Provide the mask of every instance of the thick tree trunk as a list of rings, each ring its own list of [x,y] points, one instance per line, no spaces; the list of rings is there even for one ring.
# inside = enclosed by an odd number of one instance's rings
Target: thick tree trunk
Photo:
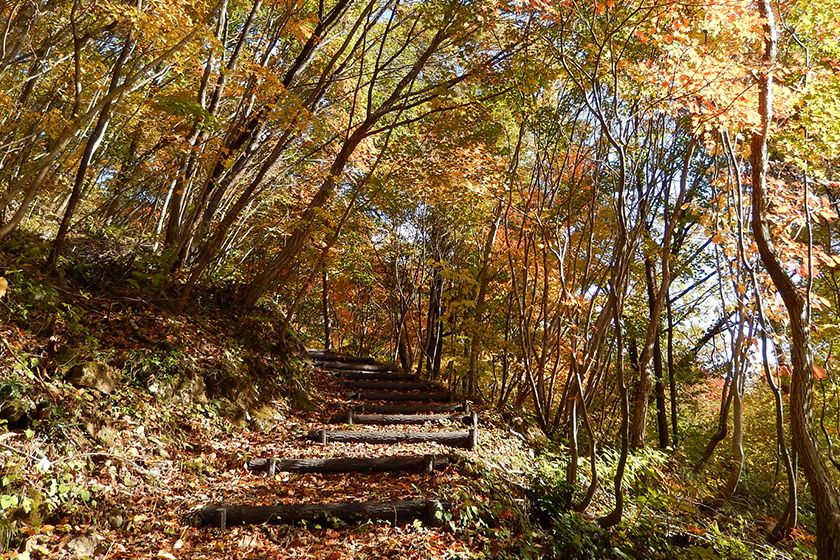
[[[759,83],[759,109],[761,117],[761,129],[753,134],[751,146],[752,181],[752,219],[753,231],[762,261],[784,302],[790,321],[792,374],[790,400],[793,444],[811,491],[816,511],[817,539],[817,559],[822,560],[833,560],[840,557],[840,497],[818,447],[812,423],[813,358],[811,353],[810,322],[804,298],[788,275],[776,253],[766,215],[767,200],[768,140],[773,111],[773,67],[776,61],[777,35],[774,12],[770,0],[759,0],[759,11],[764,20],[765,51],[762,60],[762,73]]]
[[[408,345],[407,337],[404,331],[404,327],[401,327],[400,337],[398,347],[398,354],[401,367],[403,371],[410,371],[412,367],[412,360],[411,351]]]

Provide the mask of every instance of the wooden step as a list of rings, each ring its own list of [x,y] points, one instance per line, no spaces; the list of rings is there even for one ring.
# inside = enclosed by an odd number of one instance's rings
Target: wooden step
[[[457,422],[461,422],[465,424],[472,424],[471,417],[460,414],[366,414],[356,413],[351,409],[344,413],[336,416],[331,419],[331,423],[357,424],[374,425],[383,425],[400,424],[411,425],[424,424],[428,422],[442,422],[446,421]]]
[[[381,520],[397,523],[411,521],[418,519],[429,525],[437,524],[444,506],[439,501],[422,499],[405,501],[313,504],[254,506],[211,505],[200,508],[193,514],[196,524],[206,526],[216,526],[223,529],[229,526],[255,524],[283,524],[303,522],[318,522],[327,523],[332,520],[338,520],[346,522],[362,522],[372,520]]]
[[[451,461],[449,456],[421,455],[404,456],[367,457],[363,458],[354,457],[321,459],[251,459],[245,464],[248,470],[256,472],[266,472],[271,476],[278,472],[321,473],[380,472],[431,472],[442,469],[449,465]]]
[[[373,358],[365,357],[357,357],[345,354],[337,353],[332,351],[320,350],[307,350],[307,353],[310,358],[317,361],[326,362],[333,362],[337,361],[364,364],[374,364],[377,362]]]
[[[417,377],[414,374],[389,372],[373,372],[357,371],[344,370],[335,372],[336,376],[344,380],[377,381],[417,381]]]
[[[427,390],[440,391],[440,387],[436,387],[424,382],[414,381],[389,380],[352,380],[342,381],[342,386],[346,388],[355,389],[382,390],[404,391],[419,390]]]
[[[413,402],[447,402],[451,400],[452,396],[449,391],[417,392],[366,391],[355,391],[347,393],[347,398],[357,400],[382,401]]]
[[[384,404],[354,403],[352,409],[354,413],[369,414],[430,414],[450,412],[469,412],[469,407],[464,403],[434,403],[412,402],[406,402],[404,403]]]
[[[317,365],[322,369],[333,371],[347,370],[352,371],[379,372],[386,372],[395,371],[392,367],[382,364],[353,363],[353,362],[336,361],[334,362],[317,362]]]
[[[335,431],[319,430],[310,432],[307,437],[311,440],[325,444],[334,442],[339,443],[399,444],[404,443],[438,443],[444,445],[469,449],[475,449],[477,442],[477,428],[471,428],[467,431],[459,432],[377,432],[355,431]]]

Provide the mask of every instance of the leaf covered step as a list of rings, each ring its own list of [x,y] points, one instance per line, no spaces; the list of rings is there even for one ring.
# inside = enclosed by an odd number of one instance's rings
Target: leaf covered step
[[[322,443],[360,443],[377,444],[436,443],[453,447],[458,447],[473,450],[477,444],[477,427],[472,427],[468,430],[456,432],[376,432],[354,431],[336,431],[318,430],[308,433],[308,439]]]
[[[371,372],[359,371],[344,370],[336,372],[337,376],[344,380],[375,381],[417,381],[417,377],[414,374],[389,372]]]
[[[421,402],[402,402],[404,403],[384,404],[360,403],[354,403],[352,409],[354,413],[385,414],[429,414],[451,412],[469,412],[469,406],[465,403],[443,403]]]
[[[471,417],[459,414],[368,414],[356,413],[351,409],[345,413],[336,416],[331,419],[331,423],[361,424],[374,425],[405,424],[409,425],[420,424],[424,424],[428,422],[443,422],[447,421],[456,422],[471,423]]]
[[[435,524],[440,519],[444,506],[439,501],[421,499],[405,501],[314,504],[261,506],[250,506],[212,505],[203,507],[194,512],[194,520],[197,525],[224,527],[235,525],[262,524],[282,524],[304,522],[338,520],[346,522],[363,522],[371,520],[389,521],[395,523],[411,521],[418,519],[428,524]]]
[[[445,468],[451,461],[449,456],[421,455],[410,456],[360,457],[349,457],[322,459],[268,459],[262,458],[249,460],[246,464],[247,469],[256,472],[266,472],[270,475],[280,472],[321,473],[378,472],[431,472]]]
[[[375,364],[376,362],[373,358],[365,357],[357,357],[326,350],[317,350],[311,349],[306,352],[313,360],[324,362],[332,362],[336,361],[357,363],[364,364]]]
[[[356,389],[381,390],[407,391],[416,390],[438,391],[441,389],[425,382],[413,381],[405,381],[386,379],[381,380],[353,380],[343,381],[342,384],[345,388]]]
[[[340,361],[336,361],[332,362],[317,362],[316,365],[322,369],[335,371],[342,370],[358,371],[377,372],[383,372],[396,371],[391,366],[380,364],[357,363]]]
[[[452,396],[449,391],[417,392],[364,391],[354,391],[347,394],[347,398],[358,400],[381,401],[436,402],[445,402],[450,401]]]

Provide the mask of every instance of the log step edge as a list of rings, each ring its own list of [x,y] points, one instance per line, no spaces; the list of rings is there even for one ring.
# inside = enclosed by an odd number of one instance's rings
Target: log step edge
[[[467,432],[384,432],[315,430],[307,433],[307,439],[323,444],[332,443],[402,444],[419,443],[434,443],[473,450],[477,447],[478,440],[477,436],[478,432],[477,426],[471,426]]]
[[[445,505],[437,500],[420,499],[403,501],[281,505],[266,506],[210,505],[198,508],[191,514],[193,523],[199,526],[213,526],[224,529],[230,526],[258,524],[290,524],[304,522],[340,520],[346,522],[361,522],[378,520],[396,523],[411,521],[418,519],[429,525],[439,524]]]
[[[473,423],[473,419],[471,415],[466,415],[455,413],[425,414],[419,413],[366,414],[357,412],[349,408],[346,412],[333,416],[330,420],[330,424],[340,424],[381,425],[419,425],[431,422],[433,423],[446,421],[465,424],[469,425]]]
[[[431,473],[436,470],[440,470],[451,464],[452,459],[449,455],[441,456],[429,454],[423,455],[372,457],[349,457],[322,459],[293,459],[259,458],[252,459],[246,462],[245,468],[253,472],[264,472],[273,477],[278,472],[321,473],[380,472],[422,472]]]

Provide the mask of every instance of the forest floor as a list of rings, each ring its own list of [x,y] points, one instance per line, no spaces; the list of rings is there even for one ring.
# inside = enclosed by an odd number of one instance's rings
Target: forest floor
[[[407,453],[407,446],[355,444],[322,445],[303,438],[311,430],[320,428],[345,406],[336,378],[278,350],[272,338],[275,329],[269,317],[237,317],[213,310],[179,315],[156,303],[139,287],[118,288],[106,275],[115,267],[99,266],[75,272],[58,281],[7,254],[0,270],[9,287],[0,304],[0,488],[0,556],[21,559],[98,558],[459,558],[530,547],[525,495],[529,449],[508,431],[498,415],[482,414],[481,441],[477,452],[459,452],[461,461],[433,474],[359,474],[331,475],[280,473],[272,477],[246,470],[246,460],[260,457],[305,458]],[[192,525],[191,512],[206,504],[260,505],[419,498],[444,498],[457,504],[440,525],[376,523],[216,528],[199,528]],[[69,382],[66,373],[76,364],[105,364],[117,383],[105,392]],[[447,455],[454,451],[437,444],[411,444],[411,453]],[[490,530],[481,518],[489,516],[506,525]]]
[[[313,400],[317,413],[288,413],[264,430],[226,425],[220,419],[176,411],[172,418],[155,424],[150,415],[161,404],[145,398],[134,403],[144,409],[142,422],[125,407],[126,393],[106,397],[70,387],[53,389],[55,397],[70,403],[83,417],[94,418],[104,410],[108,419],[95,429],[89,420],[73,437],[92,431],[95,441],[79,442],[77,457],[59,456],[44,436],[12,432],[2,442],[20,456],[28,456],[36,468],[26,468],[27,476],[48,478],[73,471],[75,460],[85,458],[88,464],[63,481],[68,493],[90,492],[90,497],[71,504],[70,495],[44,525],[23,527],[21,549],[34,558],[84,557],[87,549],[93,558],[436,558],[470,556],[502,543],[475,532],[466,537],[459,529],[464,514],[455,510],[453,524],[430,528],[420,523],[402,525],[371,523],[358,526],[256,526],[227,528],[198,528],[190,525],[190,513],[198,506],[223,503],[257,505],[409,499],[415,497],[460,498],[460,508],[497,499],[457,465],[431,475],[342,474],[332,475],[279,473],[272,478],[245,470],[246,459],[264,457],[302,458],[370,455],[372,446],[364,444],[323,445],[305,440],[303,436],[338,411],[333,394],[334,379],[320,372],[315,377],[319,392]],[[507,477],[524,458],[525,449],[501,429],[484,428],[480,450],[467,460]],[[449,454],[452,450],[436,444],[411,445],[411,453]],[[40,473],[35,458],[47,457],[52,467]],[[400,445],[387,447],[386,454],[404,454],[407,450]],[[512,499],[524,508],[524,496]]]
[[[779,550],[763,541],[772,520],[751,516],[758,497],[745,490],[725,510],[713,511],[701,503],[716,487],[717,465],[696,475],[678,467],[685,458],[654,450],[632,456],[628,466],[626,522],[606,532],[590,521],[611,508],[610,482],[615,453],[602,448],[597,465],[602,483],[586,518],[564,508],[566,458],[560,445],[552,446],[524,421],[515,432],[500,414],[482,410],[478,450],[457,452],[458,462],[432,475],[381,475],[253,474],[243,467],[248,459],[268,457],[293,458],[407,453],[406,447],[358,444],[322,445],[303,438],[346,406],[335,376],[311,368],[299,346],[294,352],[280,351],[271,314],[238,316],[224,312],[209,293],[201,307],[180,314],[155,296],[160,277],[140,273],[98,246],[58,279],[44,276],[37,265],[43,256],[24,243],[0,254],[0,274],[9,284],[0,306],[0,558],[34,559],[225,558],[444,558],[691,559],[812,558],[814,536],[802,529]],[[196,528],[191,513],[202,505],[223,503],[248,505],[387,500],[419,497],[444,500],[452,505],[441,525],[383,523]],[[116,380],[107,392],[70,383],[65,375],[75,364],[105,364]],[[411,454],[454,452],[433,444],[411,445]],[[588,465],[581,464],[579,488],[586,488]]]

